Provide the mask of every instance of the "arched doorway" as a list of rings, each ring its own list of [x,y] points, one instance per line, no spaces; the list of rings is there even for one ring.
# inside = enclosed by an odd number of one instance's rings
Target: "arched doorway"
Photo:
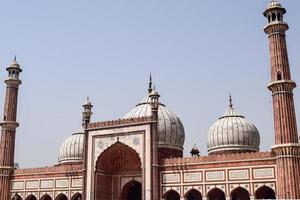
[[[55,199],[56,200],[68,200],[67,196],[63,194],[59,194]]]
[[[128,175],[133,176],[141,176],[141,161],[139,155],[135,150],[121,142],[117,141],[117,142],[102,152],[98,159],[96,163],[95,182],[95,195],[97,200],[118,199],[121,195],[123,198],[123,193],[122,188],[113,187],[113,185],[120,185],[120,181],[112,176],[115,175],[119,175],[124,176]],[[137,185],[136,187],[131,189],[138,189]],[[141,193],[140,196],[141,199]]]
[[[180,200],[180,195],[175,191],[173,190],[168,191],[164,196],[163,199],[168,200]]]
[[[52,200],[52,198],[47,194],[46,194],[42,196],[40,200]]]
[[[134,180],[129,182],[123,187],[122,192],[122,200],[141,200],[142,194],[141,183],[138,182]]]
[[[250,196],[248,191],[245,189],[241,187],[238,187],[232,191],[231,194],[231,200],[250,200]]]
[[[25,200],[37,200],[37,198],[33,195],[32,194],[28,196]]]
[[[187,200],[202,200],[202,196],[200,192],[199,191],[195,189],[192,189],[186,193],[185,198]]]
[[[215,189],[211,189],[208,193],[207,196],[207,200],[226,200],[224,192],[220,189],[218,188],[213,188]]]
[[[71,199],[72,200],[82,200],[82,194],[78,193],[77,193],[73,195]]]
[[[274,190],[267,186],[263,186],[258,189],[257,190],[255,193],[255,199],[276,199],[276,196]]]

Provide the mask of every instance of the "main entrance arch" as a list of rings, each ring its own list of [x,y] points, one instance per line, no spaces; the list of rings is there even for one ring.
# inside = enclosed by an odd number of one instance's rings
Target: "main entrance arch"
[[[142,187],[140,183],[136,181],[132,181],[128,183],[122,188],[120,188],[122,178],[125,177],[128,179],[128,177],[134,177],[141,176],[141,160],[137,152],[126,144],[117,141],[116,143],[109,147],[99,155],[96,165],[95,180],[95,199],[100,200],[114,199],[131,200],[141,200],[141,195]]]

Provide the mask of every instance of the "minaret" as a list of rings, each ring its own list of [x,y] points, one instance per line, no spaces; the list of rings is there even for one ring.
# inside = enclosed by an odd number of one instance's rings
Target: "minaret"
[[[266,11],[262,14],[267,18],[268,23],[264,29],[265,33],[268,35],[269,41],[270,62],[271,68],[271,82],[268,86],[268,89],[272,92],[273,108],[274,121],[275,139],[275,144],[272,149],[276,156],[277,174],[277,199],[296,199],[300,198],[300,187],[299,183],[300,177],[300,145],[298,141],[296,118],[294,106],[293,94],[293,90],[296,86],[295,82],[291,80],[291,75],[289,66],[285,32],[286,32],[289,28],[287,23],[283,21],[283,15],[287,12],[277,1],[272,1],[267,7]]]
[[[151,91],[149,90],[149,96],[151,100],[151,108],[152,116],[151,114],[152,119],[151,132],[151,144],[152,150],[151,160],[152,166],[151,171],[152,177],[151,184],[152,192],[151,190],[152,198],[150,199],[155,200],[159,199],[159,193],[160,195],[159,188],[160,188],[159,181],[159,171],[158,166],[159,168],[158,157],[158,111],[160,102],[159,101],[160,96],[158,92],[155,89],[155,85],[153,89],[152,88],[149,83],[149,89],[151,88]],[[152,85],[151,77],[150,75],[150,82]]]
[[[87,97],[87,99],[84,105],[82,106],[84,110],[83,109],[82,116],[82,125],[85,129],[87,125],[89,122],[90,124],[90,120],[93,113],[92,112],[92,108],[93,106],[89,99],[89,97]]]
[[[89,97],[88,96],[84,105],[83,103],[82,122],[82,126],[84,129],[84,147],[83,170],[83,179],[82,194],[82,198],[83,200],[86,199],[86,192],[87,177],[88,175],[86,170],[87,168],[87,157],[88,139],[88,132],[86,131],[88,123],[90,123],[91,117],[93,113],[92,112],[92,108],[93,106],[89,99]]]
[[[22,70],[17,62],[15,57],[11,65],[6,69],[8,72],[8,77],[5,81],[7,86],[6,91],[3,120],[0,124],[2,128],[1,132],[0,147],[0,200],[11,200],[11,176],[13,172],[14,168],[14,160],[15,138],[16,128],[20,125],[16,122],[17,114],[17,107],[18,93],[19,85],[21,84],[21,80],[19,79],[19,75]]]

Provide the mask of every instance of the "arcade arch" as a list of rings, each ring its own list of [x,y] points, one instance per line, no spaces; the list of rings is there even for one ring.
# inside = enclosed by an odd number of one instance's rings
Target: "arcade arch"
[[[236,188],[232,191],[230,196],[231,198],[231,200],[241,200],[239,199],[246,200],[250,200],[250,196],[249,192],[245,189],[241,187],[238,187]]]
[[[73,195],[71,199],[72,200],[82,200],[82,194],[78,193],[77,193]]]
[[[210,190],[207,195],[207,200],[226,200],[225,195],[225,194],[221,189],[217,188],[214,188]]]
[[[168,193],[167,191],[163,197],[163,199],[168,200],[180,200],[180,195],[174,190],[169,190]]]
[[[57,200],[68,200],[67,196],[66,195],[61,193],[62,194],[60,194],[54,199]]]
[[[185,195],[185,200],[202,200],[202,195],[199,191],[195,189],[192,189],[188,191]]]
[[[37,199],[32,193],[31,195],[27,196],[25,200],[37,200]]]
[[[46,194],[42,196],[40,200],[52,200],[51,196],[50,196],[47,194]]]
[[[258,188],[255,193],[255,199],[276,199],[276,196],[274,190],[267,186],[263,186],[259,188]]]

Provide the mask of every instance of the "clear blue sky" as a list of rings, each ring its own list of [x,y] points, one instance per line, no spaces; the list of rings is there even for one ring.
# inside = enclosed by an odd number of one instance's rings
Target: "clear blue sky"
[[[219,0],[188,0],[157,0],[143,1],[133,0],[123,1],[111,0],[107,1],[91,0],[31,0],[21,1],[11,0],[2,2],[0,9],[0,76],[1,114],[4,97],[5,87],[3,82],[7,75],[5,69],[16,53],[23,70],[21,77],[23,83],[20,89],[18,119],[20,126],[17,131],[16,146],[16,161],[23,167],[35,167],[56,164],[60,144],[81,125],[81,105],[89,95],[94,105],[93,121],[117,119],[123,116],[143,98],[147,91],[148,76],[151,71],[155,84],[162,97],[162,101],[182,119],[186,131],[185,156],[195,141],[202,154],[206,155],[206,134],[208,129],[227,109],[229,92],[232,91],[234,106],[237,111],[255,124],[261,133],[261,150],[269,150],[274,141],[271,99],[271,95],[266,86],[270,79],[267,37],[262,30],[267,20],[261,15],[270,0],[241,0],[237,1]],[[300,45],[299,41],[300,29],[300,2],[296,0],[280,1],[288,9],[284,19],[291,25],[287,37],[291,69],[293,79],[300,84]],[[295,90],[296,113],[300,118],[300,91],[298,86]]]

